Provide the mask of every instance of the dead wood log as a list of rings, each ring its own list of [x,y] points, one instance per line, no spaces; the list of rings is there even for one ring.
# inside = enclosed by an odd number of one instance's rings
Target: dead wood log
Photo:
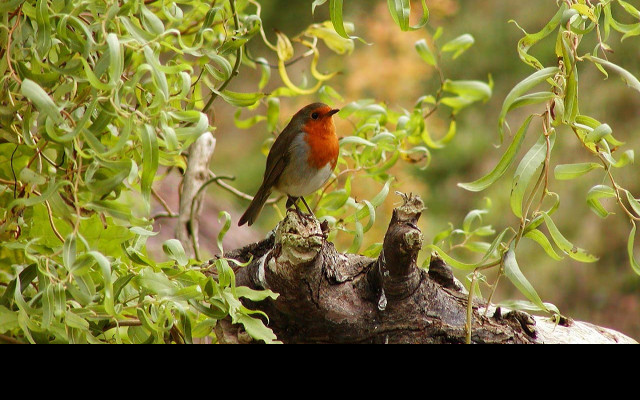
[[[225,255],[243,262],[253,261],[236,272],[237,284],[257,289],[269,289],[279,294],[279,299],[247,304],[251,308],[263,310],[269,317],[269,325],[283,343],[465,343],[468,295],[453,276],[451,269],[437,256],[433,257],[429,271],[419,268],[415,262],[423,243],[422,234],[416,224],[424,209],[422,200],[416,196],[403,196],[403,204],[395,209],[385,236],[381,254],[376,260],[357,255],[339,253],[332,243],[328,242],[321,226],[317,221],[301,217],[295,212],[290,212],[267,239]],[[589,327],[596,336],[571,335],[571,327],[549,325],[546,320],[517,311],[491,309],[485,313],[485,304],[473,304],[472,332],[471,339],[473,343],[596,343],[634,342],[622,334]],[[220,342],[247,342],[247,335],[228,321],[222,321],[217,330]]]

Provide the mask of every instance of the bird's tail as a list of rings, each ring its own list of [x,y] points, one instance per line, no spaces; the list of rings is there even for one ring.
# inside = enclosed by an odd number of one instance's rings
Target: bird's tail
[[[271,188],[262,186],[260,188],[247,209],[240,219],[238,225],[239,226],[243,226],[246,222],[250,226],[255,222],[259,215],[262,210],[265,203],[269,197],[272,191]]]

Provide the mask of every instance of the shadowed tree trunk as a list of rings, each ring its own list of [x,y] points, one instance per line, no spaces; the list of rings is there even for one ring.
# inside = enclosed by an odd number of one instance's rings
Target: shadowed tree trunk
[[[237,284],[257,289],[269,289],[279,294],[278,299],[248,304],[251,308],[263,310],[269,317],[269,325],[283,343],[464,343],[468,334],[466,330],[468,295],[454,277],[450,267],[434,254],[428,271],[417,267],[416,260],[423,243],[422,233],[416,225],[425,207],[420,197],[402,195],[405,204],[395,209],[384,239],[383,250],[377,259],[337,252],[333,244],[328,241],[318,221],[300,217],[296,212],[289,212],[273,233],[265,240],[231,252],[225,255],[243,262],[252,261],[248,266],[236,270]],[[485,303],[472,306],[471,342],[476,343],[633,343],[632,339],[616,332],[584,323],[565,321],[560,325],[550,322],[548,318],[534,317],[522,312],[491,308],[485,313]],[[220,341],[227,343],[247,342],[248,338],[238,327],[225,320],[216,329]]]

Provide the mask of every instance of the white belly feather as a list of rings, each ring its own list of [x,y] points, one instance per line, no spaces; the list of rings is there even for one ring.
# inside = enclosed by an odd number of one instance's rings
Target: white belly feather
[[[310,166],[308,162],[308,151],[309,147],[300,134],[292,144],[292,155],[289,163],[276,184],[276,188],[283,193],[293,197],[300,197],[309,195],[320,189],[329,179],[333,173],[333,169],[331,163],[327,163],[324,167],[319,170]]]

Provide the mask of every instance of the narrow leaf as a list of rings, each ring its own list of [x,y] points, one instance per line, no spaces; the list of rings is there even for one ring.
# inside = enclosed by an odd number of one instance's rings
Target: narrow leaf
[[[570,257],[573,259],[581,262],[590,263],[598,261],[599,258],[586,252],[586,250],[576,247],[562,235],[550,217],[546,213],[542,213],[546,225],[553,240],[558,247]]]
[[[602,164],[594,163],[577,163],[575,164],[565,164],[556,166],[554,171],[554,175],[557,180],[570,180],[575,179],[586,174],[594,169],[603,168]]]
[[[592,187],[587,194],[587,203],[592,210],[601,218],[606,218],[610,213],[600,204],[600,199],[605,198],[609,198],[616,197],[616,193],[611,187],[604,185],[597,185]]]
[[[434,66],[437,64],[436,59],[433,53],[429,47],[425,39],[421,39],[415,43],[415,48],[418,53],[422,59],[424,61],[428,64]]]
[[[525,237],[534,241],[540,245],[547,254],[554,260],[558,261],[563,259],[553,248],[551,244],[545,235],[541,231],[534,229],[527,232],[524,236]]]
[[[184,249],[180,241],[175,239],[171,239],[166,241],[162,244],[162,248],[165,254],[171,259],[177,262],[181,266],[186,266],[188,263],[188,258],[185,253]]]
[[[141,191],[147,206],[147,209],[150,209],[150,199],[152,186],[159,164],[159,148],[156,134],[153,128],[150,125],[146,124],[140,131],[140,135],[142,143],[143,157],[143,161],[141,183]]]
[[[442,46],[442,52],[454,52],[453,59],[455,59],[458,57],[475,43],[475,40],[472,35],[468,34],[464,34],[448,42]]]
[[[513,212],[518,218],[522,218],[522,208],[524,196],[529,185],[535,174],[544,163],[547,153],[547,141],[545,135],[542,133],[536,144],[524,156],[514,174],[510,199],[511,208]],[[555,142],[555,133],[549,137],[549,142],[552,149]]]
[[[636,260],[634,256],[634,246],[636,230],[636,225],[634,221],[632,221],[633,227],[629,235],[627,249],[630,262],[632,268],[636,274],[640,275],[640,264]]]
[[[516,260],[514,251],[511,248],[505,255],[503,261],[505,274],[518,290],[523,294],[533,303],[545,311],[550,312],[544,304],[539,296],[533,287],[523,274],[520,269]]]
[[[507,114],[512,108],[514,103],[522,96],[531,89],[541,83],[552,77],[560,71],[557,67],[549,67],[536,72],[523,80],[515,86],[505,98],[499,118],[499,128],[501,141],[504,135],[504,126]]]
[[[589,55],[585,55],[584,58],[595,63],[596,64],[600,64],[608,69],[613,71],[618,74],[621,78],[629,87],[634,89],[640,92],[640,82],[635,76],[625,69],[615,64],[603,59]]]
[[[38,110],[54,120],[58,124],[62,123],[62,118],[56,105],[51,98],[40,85],[33,81],[28,79],[24,79],[21,86],[21,93],[35,105]]]
[[[527,130],[534,115],[530,115],[523,124],[515,136],[513,141],[496,166],[489,174],[471,183],[459,183],[458,186],[473,192],[478,192],[486,189],[498,180],[512,164],[522,145]]]

